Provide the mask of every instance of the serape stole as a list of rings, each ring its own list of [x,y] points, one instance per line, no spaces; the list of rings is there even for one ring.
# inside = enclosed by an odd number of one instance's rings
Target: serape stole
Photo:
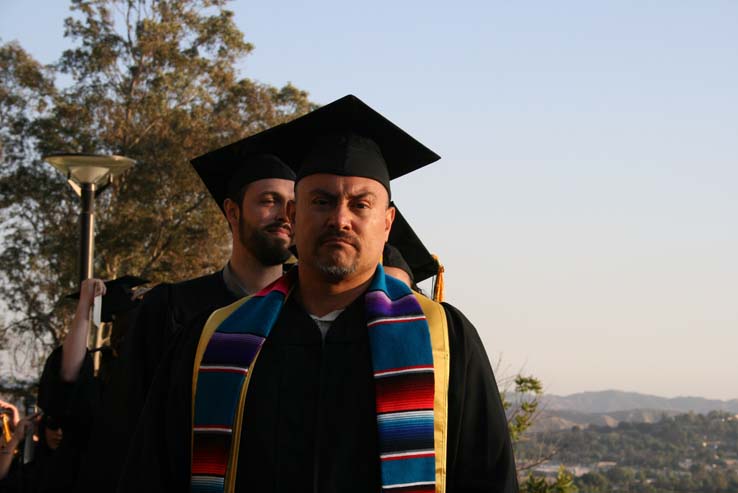
[[[386,276],[376,274],[365,296],[367,323],[369,334],[374,376],[380,459],[383,491],[409,493],[435,492],[434,413],[434,369],[429,327],[423,311],[411,290],[402,282],[390,276]]]
[[[193,383],[193,418],[191,484],[191,492],[224,492],[227,483],[231,492],[235,483],[235,461],[237,455],[244,401],[249,375],[260,349],[278,317],[290,287],[294,275],[287,274],[274,283],[256,294],[232,305],[226,309],[225,317],[216,321],[217,325],[209,340],[204,330],[196,356]],[[212,318],[222,316],[224,311],[216,311],[205,326],[212,326]]]
[[[438,429],[434,427],[434,360],[428,323],[416,295],[402,282],[385,275],[380,265],[365,295],[365,306],[374,374],[378,437],[381,471],[382,491],[393,493],[426,493],[435,491],[436,470],[435,451]],[[234,492],[243,410],[249,377],[264,341],[277,320],[287,294],[295,283],[296,273],[294,269],[272,285],[253,296],[213,314],[207,324],[196,357],[193,384],[193,424],[191,492]],[[208,331],[208,325],[215,325],[214,331]]]

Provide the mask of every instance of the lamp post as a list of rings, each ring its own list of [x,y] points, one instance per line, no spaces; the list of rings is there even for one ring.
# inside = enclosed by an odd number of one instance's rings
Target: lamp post
[[[79,275],[80,283],[84,280],[93,277],[94,239],[94,208],[96,195],[104,190],[112,181],[116,177],[135,164],[134,160],[126,157],[113,155],[79,154],[52,154],[44,156],[44,160],[62,172],[67,178],[69,184],[81,199],[80,226]],[[89,342],[93,348],[97,346],[99,336],[97,328],[91,327]]]
[[[94,214],[95,196],[107,186],[117,176],[133,165],[135,161],[126,157],[114,155],[74,154],[52,154],[44,156],[44,160],[62,172],[67,178],[69,184],[81,199],[80,226],[80,264],[79,274],[80,282],[93,276],[94,228]]]

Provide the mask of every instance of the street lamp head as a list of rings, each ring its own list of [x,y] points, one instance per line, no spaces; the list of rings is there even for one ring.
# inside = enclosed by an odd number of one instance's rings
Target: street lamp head
[[[75,189],[85,184],[99,186],[107,183],[130,167],[134,165],[136,161],[126,157],[116,155],[76,154],[61,154],[44,155],[44,160],[56,168],[64,174]]]
[[[67,178],[69,184],[81,199],[80,228],[80,280],[91,278],[93,274],[94,228],[94,208],[95,196],[118,175],[133,165],[135,161],[126,157],[114,155],[78,154],[59,154],[44,155],[44,160],[62,172]]]

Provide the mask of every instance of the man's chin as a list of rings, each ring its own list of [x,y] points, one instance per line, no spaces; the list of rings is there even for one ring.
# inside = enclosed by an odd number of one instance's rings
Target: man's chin
[[[266,232],[266,236],[275,243],[280,244],[284,244],[287,248],[292,242],[292,237],[281,233],[273,232]]]
[[[249,249],[254,256],[262,265],[269,266],[273,266],[282,264],[292,256],[292,253],[288,250],[289,242],[270,242],[268,244],[264,244],[257,246],[254,245]]]
[[[285,244],[284,248],[276,248],[272,250],[273,254],[269,256],[271,258],[265,259],[265,265],[279,265],[283,264],[292,257],[292,253]]]
[[[332,262],[317,262],[316,266],[328,281],[333,282],[339,282],[351,277],[356,271],[356,264],[352,263]]]

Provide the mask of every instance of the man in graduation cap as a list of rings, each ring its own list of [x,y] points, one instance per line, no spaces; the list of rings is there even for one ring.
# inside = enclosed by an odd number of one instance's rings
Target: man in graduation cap
[[[263,153],[246,156],[223,155],[215,151],[198,159],[193,165],[229,223],[232,235],[232,250],[230,260],[222,270],[195,279],[177,283],[159,285],[146,294],[136,318],[126,335],[120,360],[103,400],[103,410],[96,423],[90,448],[82,468],[78,491],[113,491],[141,410],[157,367],[177,333],[187,327],[198,332],[202,327],[191,324],[191,320],[202,314],[208,314],[243,297],[256,292],[282,275],[283,264],[291,258],[292,228],[286,215],[286,205],[294,196],[294,171],[275,156]]]
[[[401,280],[415,291],[423,294],[417,284],[431,278],[435,278],[432,289],[432,300],[439,302],[443,301],[443,291],[444,287],[443,276],[444,268],[440,263],[437,257],[429,252],[393,201],[392,206],[395,210],[395,216],[389,236],[382,253],[382,263],[385,273]]]
[[[299,167],[291,213],[300,264],[269,287],[210,315],[200,337],[182,338],[167,371],[157,375],[134,440],[119,490],[306,492],[517,492],[515,467],[505,415],[489,362],[476,330],[458,310],[413,293],[405,284],[385,274],[379,261],[396,212],[390,205],[390,179],[439,159],[432,152],[351,95],[298,119],[237,144],[243,153],[257,150],[281,151],[285,161]]]

